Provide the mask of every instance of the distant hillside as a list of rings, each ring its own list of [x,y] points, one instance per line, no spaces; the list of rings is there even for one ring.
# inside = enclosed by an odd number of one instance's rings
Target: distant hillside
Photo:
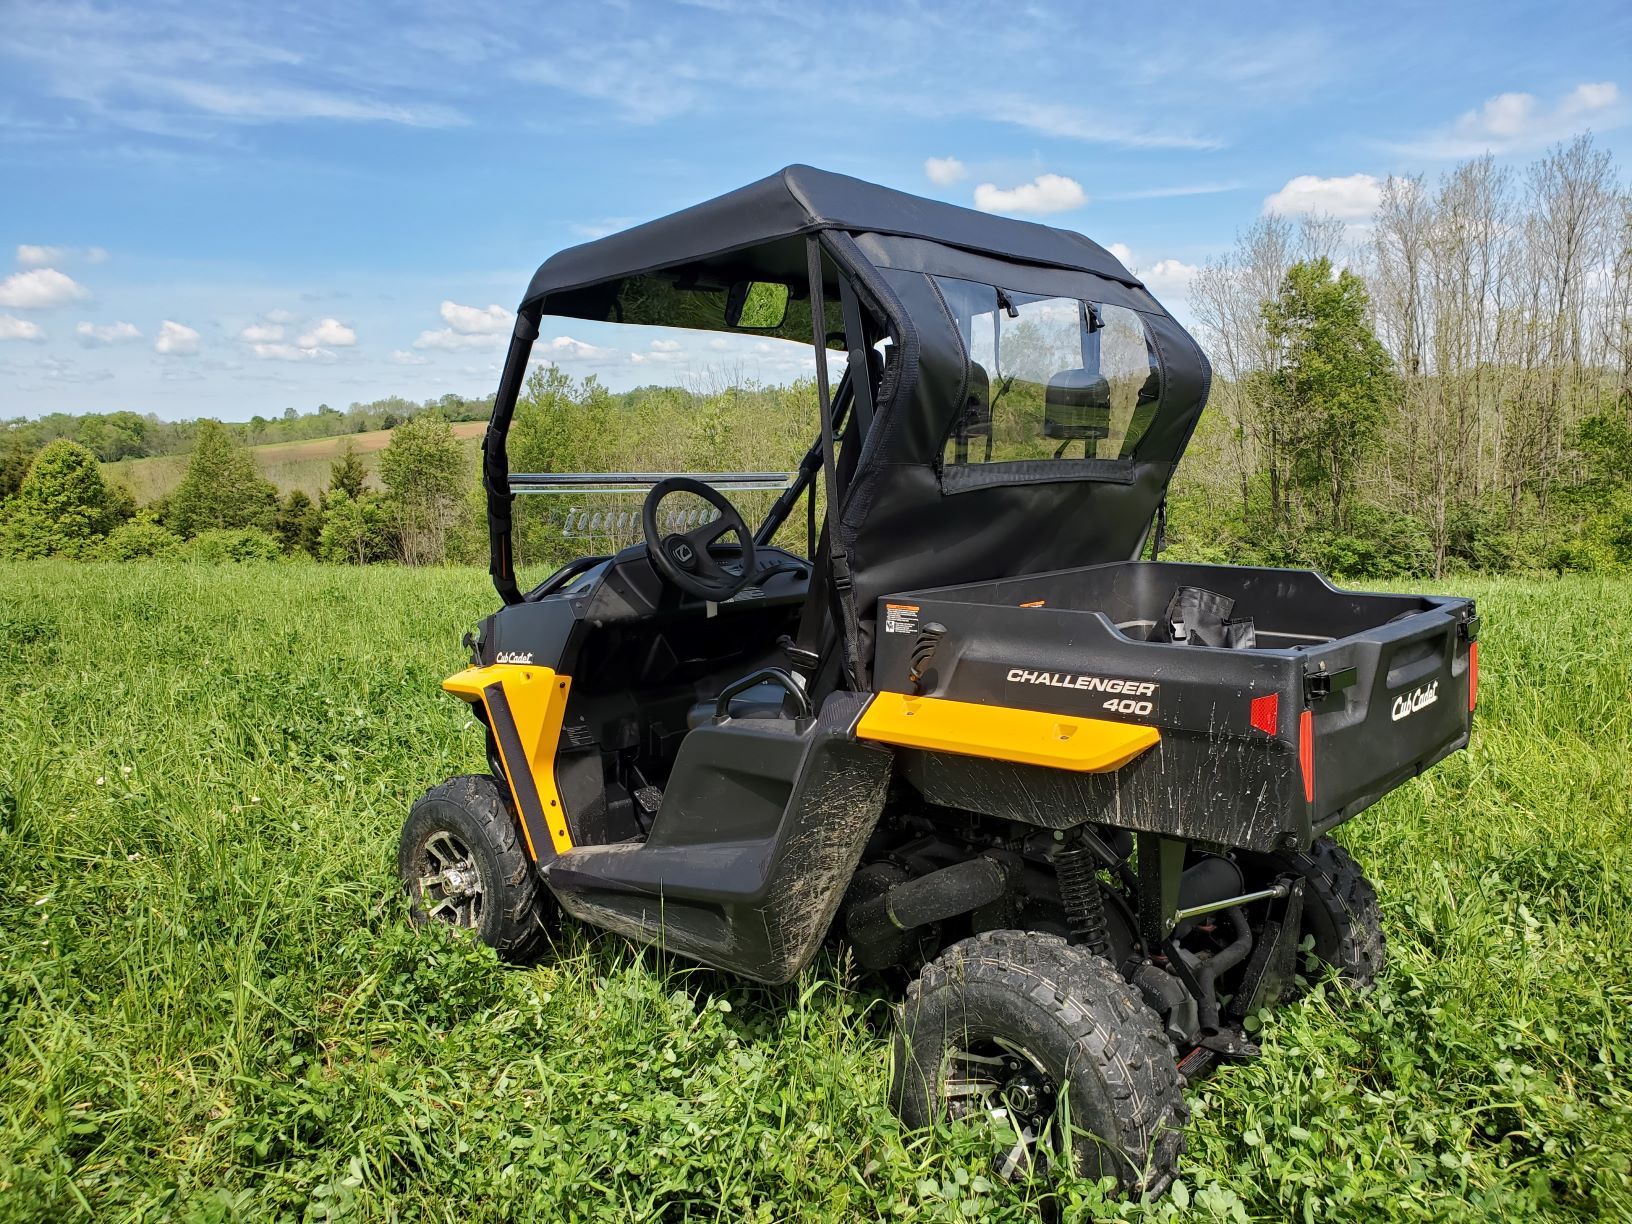
[[[255,446],[248,448],[262,474],[285,493],[299,488],[314,497],[328,486],[331,464],[342,454],[348,440],[370,468],[370,484],[378,484],[372,474],[377,453],[388,445],[393,430],[378,430],[367,432],[291,442]],[[142,505],[168,495],[183,478],[189,459],[187,454],[117,461],[101,465],[105,476],[127,485]],[[455,422],[451,429],[475,455],[486,426],[484,421]]]

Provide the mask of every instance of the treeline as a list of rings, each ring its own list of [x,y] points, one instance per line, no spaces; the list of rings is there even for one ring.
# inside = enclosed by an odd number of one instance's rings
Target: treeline
[[[1484,157],[1461,164],[1433,184],[1421,177],[1389,179],[1368,238],[1354,246],[1331,221],[1264,217],[1241,237],[1232,255],[1205,268],[1190,291],[1202,341],[1216,368],[1211,407],[1175,486],[1173,528],[1179,547],[1211,558],[1314,566],[1350,575],[1441,574],[1457,570],[1632,569],[1632,199],[1607,155],[1584,136],[1517,172]]]
[[[319,560],[336,563],[481,564],[487,561],[485,506],[472,453],[460,443],[441,409],[421,407],[395,429],[378,461],[379,491],[366,487],[368,469],[349,444],[332,465],[327,487],[316,499],[299,490],[283,493],[261,476],[236,430],[212,419],[191,423],[193,446],[185,475],[170,495],[139,507],[126,488],[103,477],[97,455],[80,442],[60,438],[47,443],[31,460],[13,493],[0,502],[0,556],[22,558],[252,560]],[[808,444],[815,422],[814,389],[809,379],[787,387],[732,386],[700,391],[648,387],[613,395],[593,377],[577,381],[549,366],[533,372],[520,399],[509,446],[513,470],[531,471],[792,469]],[[585,552],[616,550],[638,539],[639,495],[518,498],[516,513],[517,553],[524,564],[544,567]],[[739,494],[744,513],[761,512],[774,494]]]
[[[32,457],[52,441],[65,440],[80,444],[102,462],[188,453],[194,449],[203,420],[166,422],[151,414],[116,411],[75,415],[55,412],[35,420],[17,419],[0,424],[0,498],[16,491]],[[299,413],[291,406],[278,418],[252,417],[248,422],[217,423],[244,446],[307,440],[393,428],[423,413],[434,412],[447,421],[485,420],[491,402],[450,394],[418,402],[394,396],[363,403],[354,403],[343,412],[323,403],[311,412]]]

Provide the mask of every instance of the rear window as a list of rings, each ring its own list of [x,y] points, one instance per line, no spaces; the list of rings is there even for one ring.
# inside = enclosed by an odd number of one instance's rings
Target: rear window
[[[1156,412],[1162,391],[1161,369],[1141,315],[1124,307],[1065,298],[1036,296],[951,278],[935,278],[960,331],[969,364],[965,399],[944,442],[944,466],[1067,460],[1130,460]]]

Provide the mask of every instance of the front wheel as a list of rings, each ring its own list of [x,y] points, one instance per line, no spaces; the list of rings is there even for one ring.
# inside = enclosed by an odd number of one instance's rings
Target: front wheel
[[[1112,1176],[1125,1192],[1162,1193],[1174,1177],[1188,1115],[1173,1051],[1159,1020],[1106,960],[1054,936],[1009,930],[987,932],[956,944],[931,963],[907,992],[896,1044],[892,1103],[905,1124],[919,1128],[944,1119],[989,1125],[997,1142],[997,1172],[1007,1178],[1063,1160],[1090,1179]]]
[[[416,923],[441,922],[473,931],[508,963],[531,964],[544,953],[557,913],[556,903],[536,875],[521,842],[518,823],[500,784],[490,775],[467,775],[450,779],[426,792],[413,806],[401,833],[397,869],[410,899],[411,916]]]

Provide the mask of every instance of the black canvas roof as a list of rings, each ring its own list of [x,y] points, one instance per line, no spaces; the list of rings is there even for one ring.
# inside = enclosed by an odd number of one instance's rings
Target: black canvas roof
[[[546,261],[532,278],[523,306],[540,304],[552,294],[675,265],[703,262],[825,229],[919,238],[1012,261],[1082,271],[1137,288],[1141,284],[1107,249],[1077,233],[931,200],[804,165],[792,165],[763,179],[713,199],[607,237],[561,251]],[[767,249],[766,257],[775,260],[778,254]]]

